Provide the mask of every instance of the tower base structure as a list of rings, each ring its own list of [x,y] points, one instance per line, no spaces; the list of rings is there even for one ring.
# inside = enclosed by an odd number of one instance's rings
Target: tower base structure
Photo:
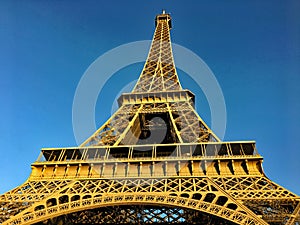
[[[120,109],[89,138],[78,147],[60,148],[43,148],[37,161],[32,164],[32,173],[26,182],[18,187],[0,196],[0,224],[7,225],[44,224],[48,225],[91,224],[172,224],[265,225],[300,225],[300,197],[268,179],[263,171],[262,164],[263,159],[257,150],[254,141],[222,142],[205,123],[194,109],[195,96],[190,91],[182,89],[177,74],[172,54],[170,37],[171,17],[164,12],[155,18],[156,28],[148,57],[138,82],[131,93],[123,94],[119,99]]]

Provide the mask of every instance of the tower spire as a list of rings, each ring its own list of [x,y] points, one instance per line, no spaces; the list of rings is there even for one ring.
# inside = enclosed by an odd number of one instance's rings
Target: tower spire
[[[82,147],[87,146],[93,146],[110,145],[114,146],[125,145],[133,145],[153,144],[158,143],[162,144],[179,143],[188,143],[211,142],[220,141],[218,137],[214,134],[197,113],[194,108],[194,94],[188,90],[183,90],[179,81],[173,57],[170,34],[171,24],[171,15],[164,13],[157,15],[155,19],[156,27],[148,56],[138,80],[131,93],[123,94],[118,100],[120,108],[106,123],[81,145]],[[158,135],[153,140],[153,134]],[[153,120],[155,116],[159,120]]]
[[[163,9],[163,13],[156,16],[155,21],[156,27],[147,59],[141,74],[137,83],[134,88],[133,92],[146,92],[163,91],[178,90],[182,89],[179,81],[173,57],[172,50],[170,34],[171,24],[171,18],[170,14],[166,14]]]

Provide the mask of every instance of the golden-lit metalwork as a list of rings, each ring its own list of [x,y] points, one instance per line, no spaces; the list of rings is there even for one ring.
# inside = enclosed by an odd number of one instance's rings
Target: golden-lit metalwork
[[[173,58],[170,38],[171,18],[169,14],[164,13],[156,16],[156,28],[148,57],[138,82],[131,93],[123,94],[119,99],[120,108],[108,121],[79,147],[63,148],[42,148],[39,159],[32,164],[32,173],[24,184],[0,196],[0,223],[7,225],[28,224],[143,224],[147,223],[160,224],[180,223],[187,224],[243,224],[247,225],[266,224],[279,225],[277,224],[295,225],[300,223],[300,197],[267,179],[262,168],[262,157],[258,154],[254,141],[222,142],[203,121],[194,109],[194,95],[190,91],[182,89],[177,74]]]

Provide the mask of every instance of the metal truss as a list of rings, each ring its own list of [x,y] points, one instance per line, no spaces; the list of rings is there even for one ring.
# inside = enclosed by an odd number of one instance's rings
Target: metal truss
[[[58,218],[58,221],[61,220],[65,221],[66,223],[75,224],[81,223],[82,224],[86,223],[95,224],[106,224],[111,222],[113,217],[118,224],[161,224],[199,224],[203,225],[210,224],[215,224],[220,222],[216,217],[196,211],[187,209],[166,207],[160,206],[162,207],[156,206],[156,207],[144,205],[138,205],[134,206],[126,206],[106,207],[94,210],[76,213]],[[235,224],[229,221],[221,224]],[[79,220],[78,218],[83,218]]]
[[[171,23],[171,16],[166,14],[156,16],[156,28],[150,50],[145,64],[143,70],[137,83],[132,92],[158,92],[165,91],[180,90],[181,86],[178,78],[175,66],[172,52],[170,35]]]
[[[262,169],[262,158],[257,152],[254,141],[222,142],[209,128],[194,109],[194,95],[188,90],[182,89],[177,75],[172,53],[170,36],[171,18],[169,14],[162,13],[156,17],[156,28],[148,57],[138,81],[132,92],[121,95],[118,101],[120,108],[114,115],[89,138],[78,147],[60,148],[43,148],[37,161],[32,164],[32,173],[26,182],[18,187],[0,196],[0,223],[4,225],[33,224],[59,225],[80,224],[205,224],[231,225],[235,224],[254,225],[258,224],[265,225],[300,225],[300,197],[268,179]]]
[[[118,145],[137,144],[138,140],[143,139],[143,131],[150,129],[149,124],[151,123],[152,115],[162,118],[167,129],[168,140],[162,140],[165,142],[155,142],[158,143],[186,143],[216,141],[220,141],[200,117],[194,109],[194,96],[189,90],[182,90],[177,74],[173,58],[170,36],[170,29],[171,19],[168,14],[163,14],[156,17],[156,28],[150,50],[142,72],[136,85],[131,93],[123,95],[119,98],[120,109],[101,127],[89,138],[80,146]],[[152,130],[153,134],[158,131]]]
[[[71,181],[71,184],[55,192],[55,194],[33,204],[18,214],[17,218],[11,220],[8,224],[30,224],[46,220],[47,219],[63,215],[78,211],[93,209],[93,208],[120,205],[147,205],[170,206],[178,208],[190,209],[223,217],[230,221],[240,224],[267,224],[256,216],[249,210],[230,196],[220,190],[207,178],[162,178],[160,179],[142,179],[104,180],[100,179],[96,180],[85,180]]]
[[[280,219],[286,221],[291,218],[299,220],[299,216],[292,217],[294,211],[299,210],[300,199],[295,195],[275,184],[263,176],[254,176],[252,177],[232,177],[220,183],[220,178],[216,177],[188,177],[158,178],[92,179],[56,181],[56,182],[44,180],[28,183],[17,189],[5,195],[6,199],[2,198],[2,202],[26,203],[27,208],[18,213],[15,217],[10,218],[3,224],[32,224],[76,212],[89,214],[90,210],[97,208],[125,205],[144,205],[155,206],[187,210],[197,211],[233,222],[237,224],[269,224],[273,224]],[[246,196],[234,197],[230,192],[239,192],[241,189],[248,193]],[[242,185],[230,185],[230,182],[236,182],[236,180],[242,180]],[[12,209],[7,205],[2,204],[2,209],[8,212]],[[224,189],[224,185],[228,185],[228,190]],[[245,184],[251,181],[252,186]],[[254,188],[257,184],[258,188]],[[20,190],[24,190],[22,194]]]
[[[168,139],[164,140],[160,140],[156,143],[194,143],[219,141],[219,139],[210,129],[199,116],[193,107],[193,103],[188,99],[187,101],[173,102],[156,103],[155,100],[142,104],[128,104],[124,105],[98,130],[80,146],[82,147],[110,145],[114,146],[134,144],[141,144],[137,142],[142,139],[143,131],[151,131],[156,134],[158,128],[165,127],[167,133],[163,135]],[[151,123],[155,117],[157,118],[161,118],[161,123],[151,127]]]

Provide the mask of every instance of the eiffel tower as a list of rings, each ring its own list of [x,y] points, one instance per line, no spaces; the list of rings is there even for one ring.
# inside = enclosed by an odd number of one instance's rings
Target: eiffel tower
[[[147,59],[138,81],[132,92],[122,94],[118,100],[119,108],[104,125],[78,147],[58,148],[43,148],[37,161],[33,163],[31,175],[24,184],[0,196],[0,223],[7,225],[28,224],[120,224],[218,224],[277,225],[281,224],[292,225],[300,225],[300,197],[268,179],[262,169],[262,157],[258,152],[253,141],[222,142],[198,115],[194,108],[194,93],[182,88],[178,78],[173,58],[170,39],[171,19],[170,15],[164,12],[155,17],[155,32]]]

